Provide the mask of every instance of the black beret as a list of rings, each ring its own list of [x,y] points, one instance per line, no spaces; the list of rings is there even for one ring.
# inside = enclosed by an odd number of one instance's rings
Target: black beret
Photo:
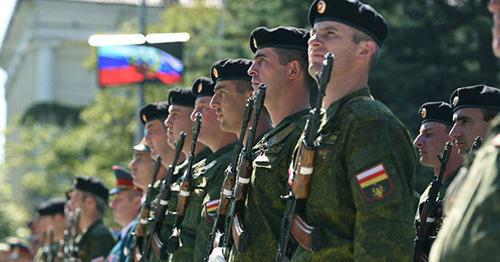
[[[422,124],[429,122],[439,122],[449,126],[453,125],[452,117],[453,113],[451,105],[447,103],[439,101],[440,102],[429,102],[425,103],[420,107],[419,112],[422,119]]]
[[[251,77],[248,73],[248,69],[252,66],[252,61],[247,59],[223,59],[225,60],[220,60],[214,63],[211,69],[211,77],[214,84],[218,83],[219,81],[228,80],[236,80],[251,81]]]
[[[459,109],[464,108],[479,108],[495,110],[500,110],[500,89],[484,85],[476,85],[474,86],[461,87],[454,91],[450,97],[450,102],[453,107],[453,112],[455,112]]]
[[[163,121],[167,118],[168,114],[168,110],[169,104],[166,102],[158,102],[156,103],[148,104],[141,107],[140,112],[140,117],[143,124],[144,124],[149,121],[154,120],[158,120]]]
[[[195,100],[196,99],[191,90],[192,89],[174,89],[169,92],[168,100],[171,105],[178,105],[183,106],[190,107],[194,108]]]
[[[370,5],[364,4],[357,0],[316,0],[310,5],[309,16],[309,21],[312,27],[316,22],[325,21],[336,21],[353,27],[369,35],[381,46],[388,34],[388,25],[385,19],[374,9]]]
[[[211,79],[207,77],[199,77],[194,83],[192,87],[192,92],[193,94],[196,98],[206,96],[210,96],[210,97],[214,95],[214,85]]]
[[[133,146],[133,150],[140,152],[152,153],[150,148],[147,144],[145,139],[143,138],[139,143]]]
[[[302,50],[306,53],[308,48],[309,33],[307,30],[293,27],[278,27],[269,29],[265,27],[258,27],[251,32],[250,39],[250,48],[254,54],[258,49],[269,47],[289,49],[293,49]]]
[[[74,189],[75,189],[92,194],[95,196],[102,198],[103,200],[107,202],[108,200],[109,195],[109,191],[107,187],[98,179],[94,177],[80,176],[76,176],[74,180]]]
[[[37,207],[37,211],[39,215],[39,216],[43,216],[59,214],[64,215],[64,210],[66,201],[64,200],[66,199],[58,198],[53,198],[43,203]]]

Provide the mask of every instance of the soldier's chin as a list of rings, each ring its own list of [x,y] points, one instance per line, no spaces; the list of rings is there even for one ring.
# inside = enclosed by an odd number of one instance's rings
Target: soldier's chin
[[[315,78],[316,74],[320,74],[322,70],[324,64],[316,62],[311,62],[310,61],[308,70],[310,75],[314,78]]]

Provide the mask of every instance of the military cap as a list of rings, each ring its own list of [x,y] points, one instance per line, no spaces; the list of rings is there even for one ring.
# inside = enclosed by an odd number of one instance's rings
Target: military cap
[[[464,108],[478,108],[496,110],[500,110],[500,89],[484,85],[475,85],[473,86],[461,87],[454,91],[450,97],[450,102],[453,107],[453,112],[455,112],[459,109]]]
[[[214,63],[211,69],[211,77],[214,84],[218,83],[219,81],[228,80],[236,80],[251,81],[251,77],[248,73],[248,69],[252,66],[252,61],[247,59],[223,59],[225,60],[220,60]]]
[[[113,195],[122,191],[131,189],[136,190],[140,190],[134,186],[132,176],[129,170],[117,165],[113,165],[112,168],[114,174],[116,179],[116,186],[110,191],[110,195]]]
[[[207,77],[200,77],[193,83],[192,90],[193,95],[197,98],[206,96],[210,96],[210,97],[214,95],[214,85],[211,79]]]
[[[140,117],[143,124],[144,124],[149,121],[154,120],[158,120],[163,121],[167,118],[168,114],[168,110],[169,104],[166,102],[158,102],[156,103],[148,104],[141,107],[140,112]]]
[[[292,27],[284,27],[280,26],[275,28],[258,27],[251,32],[250,39],[250,48],[254,54],[258,49],[269,47],[288,49],[302,50],[306,53],[308,48],[309,32],[304,29]]]
[[[452,106],[447,103],[440,101],[436,102],[429,102],[425,103],[420,107],[419,112],[422,119],[422,124],[429,122],[439,122],[449,126],[453,125],[452,117],[453,115]]]
[[[53,198],[41,204],[37,207],[37,211],[39,215],[39,216],[43,216],[54,215],[59,214],[64,215],[64,210],[66,202],[66,200],[61,198]]]
[[[370,36],[381,46],[388,34],[388,24],[381,14],[380,14],[372,7],[357,0],[316,0],[310,5],[309,16],[309,21],[312,27],[316,22],[327,21],[334,21],[348,25],[357,29],[365,33]]]
[[[133,146],[133,150],[136,151],[140,152],[151,153],[151,149],[150,148],[147,144],[146,140],[143,138],[139,143]]]
[[[196,99],[191,90],[192,89],[180,89],[176,88],[178,89],[174,89],[169,92],[168,100],[171,105],[178,105],[183,106],[190,107],[194,108],[195,100]]]
[[[74,189],[77,189],[81,191],[86,192],[98,197],[102,198],[103,200],[107,202],[108,200],[109,195],[109,191],[107,187],[98,179],[94,177],[80,176],[76,176],[74,179]]]

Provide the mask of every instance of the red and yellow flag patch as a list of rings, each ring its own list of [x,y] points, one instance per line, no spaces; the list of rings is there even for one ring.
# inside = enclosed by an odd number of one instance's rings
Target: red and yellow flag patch
[[[217,211],[220,201],[220,199],[217,199],[210,201],[206,203],[206,211],[209,215]]]
[[[355,175],[357,182],[361,188],[364,198],[370,202],[372,202],[376,200],[380,200],[384,198],[392,191],[392,182],[388,174],[384,165],[381,163],[362,171]]]

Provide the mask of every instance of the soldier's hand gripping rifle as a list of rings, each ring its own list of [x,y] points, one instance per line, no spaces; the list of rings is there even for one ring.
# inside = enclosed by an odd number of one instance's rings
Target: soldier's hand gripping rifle
[[[139,222],[134,232],[135,238],[136,238],[134,252],[138,252],[143,254],[143,250],[144,240],[146,235],[146,231],[149,217],[151,209],[151,204],[153,195],[153,191],[154,185],[158,175],[161,165],[161,158],[159,155],[154,162],[151,182],[148,186],[148,190],[147,191],[145,200],[141,208],[140,216],[139,218]]]
[[[432,181],[431,186],[429,190],[428,198],[424,204],[420,216],[420,226],[417,231],[417,237],[415,241],[415,248],[414,261],[427,261],[426,257],[428,254],[423,255],[423,247],[428,243],[431,229],[435,227],[436,214],[438,198],[438,194],[440,189],[442,185],[442,181],[444,174],[446,170],[446,166],[449,159],[450,154],[452,147],[452,143],[448,141],[445,145],[442,153],[437,155],[440,162],[440,168],[438,176]]]
[[[235,185],[237,168],[240,154],[243,148],[243,141],[251,116],[254,104],[254,98],[250,97],[247,101],[242,121],[242,125],[237,143],[234,148],[232,161],[226,170],[226,173],[220,195],[220,202],[217,211],[217,215],[211,232],[209,236],[209,242],[204,257],[204,261],[208,261],[210,255],[214,247],[220,247],[222,238],[226,232],[224,223],[228,213],[230,201],[233,195],[233,190]]]
[[[244,148],[241,155],[236,175],[236,181],[233,193],[229,216],[229,219],[226,223],[224,242],[224,257],[228,259],[232,246],[231,237],[238,252],[242,252],[246,251],[247,245],[247,234],[243,225],[243,214],[253,168],[252,164],[254,157],[252,149],[254,146],[258,123],[265,99],[266,86],[262,83],[256,92],[254,104],[255,112],[251,127],[250,127]]]
[[[195,113],[195,122],[192,129],[192,138],[190,152],[188,158],[188,163],[184,178],[181,184],[180,190],[178,198],[178,203],[176,213],[176,218],[172,232],[166,244],[162,246],[162,252],[174,253],[178,248],[182,246],[181,237],[181,225],[183,221],[190,196],[192,192],[193,188],[193,167],[195,154],[195,150],[199,132],[201,125],[201,120],[202,116],[201,113]],[[167,251],[163,251],[164,248]]]
[[[179,135],[178,141],[176,143],[175,153],[173,161],[169,168],[166,176],[162,183],[159,195],[158,194],[159,205],[155,211],[154,217],[154,221],[151,232],[152,232],[151,237],[149,241],[155,254],[162,260],[166,260],[168,255],[167,253],[161,251],[166,251],[163,247],[164,245],[159,236],[160,236],[163,224],[163,221],[166,215],[168,206],[172,191],[171,190],[171,186],[177,164],[184,145],[186,134],[183,130]]]
[[[282,222],[277,254],[275,259],[280,262],[287,260],[288,251],[290,242],[290,235],[292,235],[299,245],[309,250],[314,251],[319,250],[319,230],[306,224],[305,220],[303,219],[305,211],[305,203],[310,193],[311,176],[313,172],[316,153],[319,145],[316,141],[316,137],[321,123],[321,114],[322,100],[325,95],[327,84],[329,83],[331,72],[333,68],[334,58],[333,54],[327,53],[324,60],[321,75],[316,74],[316,80],[319,87],[318,94],[314,108],[310,111],[309,116],[304,133],[297,155],[297,160],[294,165],[291,179],[293,180],[291,191],[288,195],[283,197],[287,202],[287,207]]]

